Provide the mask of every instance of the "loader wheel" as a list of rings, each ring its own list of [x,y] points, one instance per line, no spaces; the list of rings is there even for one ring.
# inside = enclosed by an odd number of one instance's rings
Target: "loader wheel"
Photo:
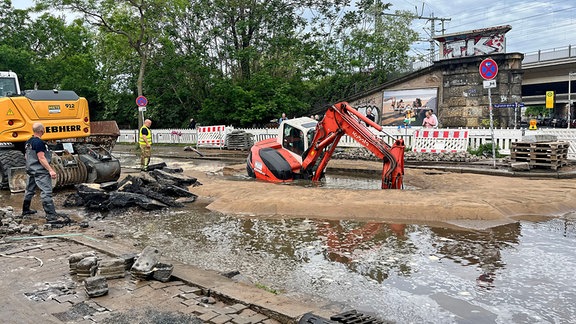
[[[8,170],[13,167],[25,167],[25,158],[22,152],[15,150],[0,150],[0,189],[9,189],[8,178]]]

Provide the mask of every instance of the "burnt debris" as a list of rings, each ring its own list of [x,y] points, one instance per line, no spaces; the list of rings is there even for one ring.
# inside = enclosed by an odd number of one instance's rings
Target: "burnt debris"
[[[198,186],[202,184],[195,178],[184,175],[182,168],[168,168],[164,162],[156,165],[151,165],[148,172],[141,172],[138,176],[130,175],[118,182],[111,182],[99,184],[91,184],[85,183],[76,185],[76,192],[67,196],[64,203],[64,207],[85,207],[90,210],[105,211],[136,206],[148,210],[154,210],[169,207],[182,207],[184,202],[193,202],[198,197],[187,189],[191,186]]]

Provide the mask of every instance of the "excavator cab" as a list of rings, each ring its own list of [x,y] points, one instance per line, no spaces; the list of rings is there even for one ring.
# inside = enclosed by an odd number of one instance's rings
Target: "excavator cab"
[[[305,145],[305,140],[303,131],[288,123],[284,123],[284,135],[283,142],[282,146],[286,149],[300,156],[303,154]]]

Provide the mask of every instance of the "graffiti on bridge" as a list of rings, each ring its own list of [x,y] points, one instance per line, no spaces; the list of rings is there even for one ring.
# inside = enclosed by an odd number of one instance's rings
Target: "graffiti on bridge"
[[[478,35],[470,36],[466,36],[445,42],[442,51],[443,58],[455,58],[500,53],[505,52],[505,38],[504,34],[495,34],[493,35],[484,36]]]

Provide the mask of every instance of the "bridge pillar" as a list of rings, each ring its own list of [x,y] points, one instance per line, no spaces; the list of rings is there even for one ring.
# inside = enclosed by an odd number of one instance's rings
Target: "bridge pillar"
[[[522,102],[522,67],[523,53],[499,53],[495,54],[439,60],[433,65],[442,71],[442,83],[439,90],[438,117],[443,127],[476,127],[489,126],[489,105],[488,90],[483,88],[483,79],[480,75],[479,68],[481,61],[488,57],[493,59],[498,65],[499,69],[496,79],[497,88],[491,89],[493,104],[500,103],[507,103]],[[514,127],[514,108],[495,108],[493,111],[495,127]]]

